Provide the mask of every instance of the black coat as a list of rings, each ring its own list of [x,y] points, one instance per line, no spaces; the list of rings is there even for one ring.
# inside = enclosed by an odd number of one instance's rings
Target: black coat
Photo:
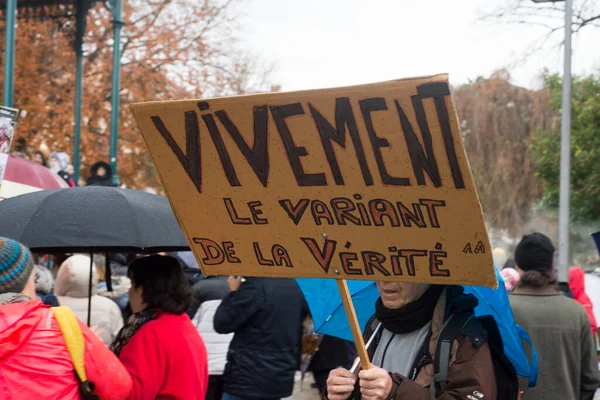
[[[191,286],[192,296],[192,301],[187,313],[190,318],[193,319],[196,313],[203,302],[213,300],[220,300],[227,296],[230,292],[230,288],[227,282],[227,277],[223,276],[212,276],[204,278],[200,278]]]
[[[354,343],[343,339],[327,335],[324,335],[317,351],[311,361],[308,370],[316,372],[324,371],[328,372],[338,367],[343,367],[349,370],[357,356],[357,352]]]
[[[103,161],[99,161],[92,165],[90,172],[91,173],[87,181],[87,186],[102,186],[111,187],[115,186],[113,182],[112,173],[112,167],[107,163]],[[100,168],[103,168],[107,173],[103,176],[98,176],[97,173]]]
[[[293,393],[294,377],[298,366],[299,348],[302,320],[304,312],[304,298],[295,280],[276,278],[247,278],[246,282],[242,283],[238,291],[232,292],[224,298],[214,317],[214,327],[217,333],[235,333],[229,349],[224,375],[225,384],[224,391],[233,395],[261,399],[268,399],[288,397]]]

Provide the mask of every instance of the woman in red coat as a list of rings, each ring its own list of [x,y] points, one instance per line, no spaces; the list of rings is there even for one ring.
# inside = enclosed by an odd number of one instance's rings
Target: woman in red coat
[[[135,260],[129,268],[128,274],[132,284],[130,291],[130,304],[134,313],[120,332],[111,347],[131,375],[132,389],[129,398],[135,400],[172,399],[199,400],[205,398],[208,382],[208,366],[206,349],[203,341],[186,313],[191,301],[191,290],[179,262],[173,257],[155,255]]]
[[[576,266],[569,269],[569,286],[573,293],[574,299],[584,307],[589,319],[593,338],[596,338],[597,325],[593,310],[593,305],[585,290],[585,273],[581,267]]]

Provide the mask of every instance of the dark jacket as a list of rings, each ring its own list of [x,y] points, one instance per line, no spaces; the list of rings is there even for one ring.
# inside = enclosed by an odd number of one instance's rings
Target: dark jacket
[[[77,185],[73,178],[72,177],[68,172],[64,171],[60,171],[57,173],[69,186],[70,187],[76,187]]]
[[[87,186],[101,186],[114,187],[113,179],[112,174],[112,170],[111,166],[107,163],[103,161],[99,161],[92,165],[91,170],[90,169],[91,174],[87,181]],[[106,173],[104,176],[98,176],[97,173],[101,167],[105,169]]]
[[[115,276],[127,276],[128,272],[128,267],[136,258],[135,254],[131,253],[108,253],[108,257],[111,268]]]
[[[332,336],[324,335],[319,345],[318,351],[316,352],[309,365],[308,370],[313,372],[326,371],[328,372],[340,366],[349,369],[357,356],[356,348],[353,342]]]
[[[227,282],[227,277],[223,276],[211,276],[209,277],[199,279],[191,286],[192,294],[192,301],[187,313],[190,318],[193,319],[201,304],[206,301],[215,300],[220,300],[227,296],[231,291]]]
[[[396,373],[390,373],[393,383],[388,399],[401,400],[430,400],[434,399],[447,400],[479,399],[474,392],[484,395],[483,399],[496,399],[497,390],[495,380],[494,368],[488,343],[481,338],[486,334],[480,327],[476,319],[470,321],[474,327],[463,329],[474,333],[473,337],[459,334],[452,346],[451,357],[448,368],[447,385],[443,391],[436,387],[435,394],[431,393],[430,386],[434,372],[431,356],[435,354],[439,334],[447,317],[447,309],[451,303],[460,306],[457,291],[451,288],[445,290],[439,300],[433,315],[430,340],[426,349],[427,355],[422,359],[420,355],[416,358],[423,360],[430,359],[416,373],[414,380]],[[364,338],[366,344],[378,322],[374,317],[365,329]],[[355,391],[351,396],[351,400],[361,400],[359,384],[357,379]],[[374,343],[368,350],[369,358],[372,359],[378,344]],[[411,360],[415,363],[419,360]]]
[[[229,349],[224,375],[225,384],[224,391],[233,395],[261,399],[289,397],[292,393],[295,373],[298,366],[300,337],[304,300],[302,293],[294,279],[268,278],[247,278],[238,290],[227,295],[223,300],[214,317],[214,328],[217,333],[235,333]]]

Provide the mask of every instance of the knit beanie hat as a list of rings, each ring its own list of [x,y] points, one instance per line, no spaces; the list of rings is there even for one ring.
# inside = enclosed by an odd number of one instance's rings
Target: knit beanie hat
[[[8,238],[0,237],[0,294],[5,293],[20,293],[24,288],[31,274],[34,267],[33,257],[28,248],[16,241]]]
[[[518,267],[523,271],[536,270],[540,272],[546,272],[551,270],[553,265],[553,258],[555,249],[550,239],[546,236],[537,232],[529,235],[524,235],[521,241],[517,246],[515,253],[515,260]]]

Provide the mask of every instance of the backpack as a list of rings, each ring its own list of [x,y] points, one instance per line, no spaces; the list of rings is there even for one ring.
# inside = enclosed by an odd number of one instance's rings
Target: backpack
[[[519,384],[516,370],[503,351],[503,342],[496,322],[492,316],[475,317],[473,310],[468,310],[449,315],[440,333],[434,357],[434,373],[431,385],[431,392],[435,395],[436,385],[442,390],[444,390],[449,369],[452,345],[459,334],[464,334],[471,337],[475,346],[480,346],[488,342],[494,370],[494,378],[496,383],[498,400],[517,400],[519,396]]]
[[[472,337],[472,330],[483,332],[490,349],[494,368],[495,379],[497,384],[497,399],[515,400],[519,398],[519,384],[517,375],[523,376],[529,379],[529,387],[535,386],[537,378],[538,362],[536,352],[526,331],[515,323],[510,306],[507,293],[501,275],[496,270],[496,275],[499,283],[497,289],[469,286],[462,286],[463,294],[458,296],[463,300],[469,296],[478,300],[475,308],[457,311],[453,309],[440,332],[436,350],[434,366],[434,377],[431,388],[434,393],[436,383],[443,390],[445,386],[451,354],[451,347],[457,336],[462,333]],[[525,341],[531,346],[532,354],[532,361],[530,365],[522,344],[521,340]]]
[[[78,321],[70,309],[66,306],[52,307],[52,310],[59,326],[74,367],[75,372],[79,383],[79,393],[84,400],[101,400],[94,392],[94,384],[87,380],[85,365],[85,341]]]

